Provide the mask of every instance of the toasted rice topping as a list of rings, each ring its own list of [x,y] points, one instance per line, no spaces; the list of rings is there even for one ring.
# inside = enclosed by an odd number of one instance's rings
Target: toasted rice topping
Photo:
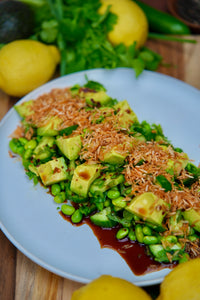
[[[126,130],[119,125],[117,119],[114,109],[110,108],[105,112],[98,108],[90,110],[86,109],[86,104],[85,99],[72,95],[69,88],[63,89],[54,89],[49,93],[38,97],[33,103],[32,108],[34,113],[27,117],[26,121],[40,127],[44,125],[52,117],[58,117],[62,120],[59,130],[75,124],[80,125],[71,135],[76,135],[81,134],[83,147],[79,155],[81,159],[91,163],[102,161],[105,154],[114,148],[116,152],[126,156],[126,161],[123,172],[125,177],[126,182],[132,185],[132,195],[139,195],[145,192],[152,192],[171,205],[169,215],[174,213],[177,209],[186,210],[191,208],[200,209],[200,183],[199,181],[192,185],[190,189],[183,185],[183,180],[191,176],[184,170],[181,171],[177,178],[180,182],[181,189],[177,189],[173,182],[173,175],[167,171],[169,160],[178,166],[185,158],[179,153],[174,151],[172,147],[163,147],[157,142],[150,141],[148,142],[142,142],[129,135]],[[172,185],[172,190],[167,192],[158,184],[156,184],[156,178],[159,174],[166,177]]]

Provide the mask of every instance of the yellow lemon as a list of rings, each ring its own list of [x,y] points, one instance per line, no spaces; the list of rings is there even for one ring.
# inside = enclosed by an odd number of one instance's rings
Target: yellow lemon
[[[131,283],[125,280],[107,275],[103,275],[88,284],[75,291],[72,296],[71,300],[127,300],[151,300],[151,298],[142,288],[138,287]]]
[[[157,300],[200,300],[200,258],[196,258],[198,259],[193,259],[187,262],[180,264],[167,275],[161,285],[160,294]]]
[[[110,11],[117,15],[118,17],[117,23],[114,26],[113,30],[109,32],[108,37],[109,41],[113,44],[116,45],[123,42],[126,46],[130,46],[133,42],[137,41],[137,48],[143,46],[146,41],[148,33],[148,22],[145,14],[141,8],[134,2],[130,0],[101,0],[102,5],[98,13],[103,14],[109,5],[111,5]]]
[[[59,51],[56,47],[52,45],[48,46],[40,42],[31,40],[16,40],[4,46],[0,51],[0,88],[6,93],[13,96],[23,96],[34,89],[48,81],[51,78],[55,71],[55,69],[60,60],[60,55]]]

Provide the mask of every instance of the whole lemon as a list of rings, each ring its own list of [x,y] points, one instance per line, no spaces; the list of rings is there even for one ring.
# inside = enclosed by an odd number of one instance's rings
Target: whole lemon
[[[56,47],[52,45],[48,46],[40,42],[32,40],[16,40],[4,46],[0,51],[0,88],[6,93],[12,96],[23,96],[34,89],[48,81],[51,78],[55,71],[55,69],[60,60],[60,55],[59,51]]]
[[[107,275],[103,275],[88,284],[75,291],[72,296],[71,300],[127,300],[151,300],[151,298],[142,288],[138,287],[131,283],[125,280]]]
[[[143,46],[146,41],[148,33],[148,22],[145,14],[141,8],[134,2],[130,0],[101,0],[102,5],[100,8],[99,13],[102,14],[107,10],[108,5],[112,5],[110,11],[117,15],[118,17],[117,23],[114,26],[113,30],[108,33],[108,38],[111,43],[115,45],[122,43],[126,45],[126,46],[130,46],[133,42],[137,41],[137,48]]]
[[[161,285],[160,294],[157,300],[200,300],[200,258],[196,258],[186,262],[179,265],[168,274],[164,279]]]

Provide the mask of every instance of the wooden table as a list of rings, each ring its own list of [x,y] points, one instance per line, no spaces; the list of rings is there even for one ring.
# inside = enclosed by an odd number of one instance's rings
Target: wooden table
[[[11,244],[2,232],[0,232],[0,299],[5,300],[9,300],[13,299],[18,300],[37,300],[41,299],[45,300],[62,300],[60,299],[70,300],[72,294],[75,289],[79,288],[82,284],[60,277],[48,271],[37,265],[25,256]],[[152,41],[148,41],[148,46],[163,56],[163,62],[171,66],[161,66],[158,71],[184,81],[199,89],[200,89],[200,70],[199,66],[200,50],[200,36],[194,36],[198,42],[197,44],[170,42]],[[0,119],[4,116],[9,109],[15,104],[18,99],[10,97],[1,91],[0,92]]]

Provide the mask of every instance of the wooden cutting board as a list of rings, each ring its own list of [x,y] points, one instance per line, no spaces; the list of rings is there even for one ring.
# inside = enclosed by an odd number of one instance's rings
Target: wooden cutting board
[[[48,271],[37,265],[26,257],[11,244],[2,232],[0,232],[0,299],[5,300],[41,300],[62,300],[60,299],[70,300],[73,291],[82,286],[82,284],[60,277]],[[159,68],[158,72],[166,74],[184,81],[199,89],[200,89],[200,70],[199,66],[200,54],[200,36],[192,36],[197,40],[197,44],[181,43],[174,42],[148,41],[148,46],[153,50],[163,56],[163,65]],[[4,116],[9,109],[15,104],[18,99],[10,97],[1,91],[0,92],[0,119]]]

